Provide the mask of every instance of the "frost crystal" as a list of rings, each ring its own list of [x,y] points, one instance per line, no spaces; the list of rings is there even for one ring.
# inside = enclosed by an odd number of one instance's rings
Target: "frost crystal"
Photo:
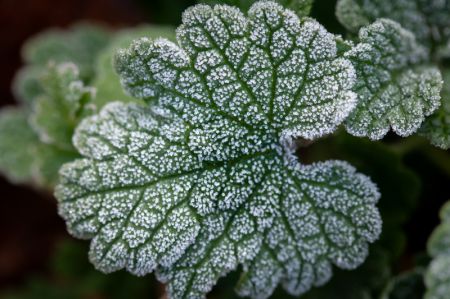
[[[446,70],[443,74],[444,78],[444,84],[442,92],[442,103],[440,108],[431,116],[426,120],[424,124],[421,128],[419,132],[422,136],[424,136],[430,139],[431,143],[435,145],[444,149],[450,149],[450,70]]]
[[[360,42],[343,56],[351,60],[356,70],[358,80],[354,87],[354,91],[358,94],[358,105],[352,112],[346,122],[347,131],[356,136],[367,136],[372,139],[380,139],[392,128],[398,135],[405,136],[411,135],[420,127],[426,116],[431,114],[440,106],[440,93],[442,86],[442,78],[438,69],[424,64],[428,51],[417,43],[412,33],[402,28],[398,23],[383,18],[370,25],[361,29],[359,35]]]
[[[338,0],[336,11],[337,16],[340,22],[348,29],[354,32],[358,31],[360,27],[364,26],[380,18],[388,18],[398,22],[407,29],[414,33],[421,44],[432,49],[444,51],[448,46],[450,39],[450,0],[397,0],[393,1],[387,0]]]
[[[237,9],[220,5],[213,7],[198,5],[185,12],[178,34],[179,46],[165,40],[138,39],[128,50],[119,52],[115,62],[123,84],[129,93],[148,102],[148,107],[119,103],[109,104],[97,115],[84,119],[73,136],[75,145],[84,158],[62,166],[60,183],[56,189],[60,212],[72,234],[81,238],[92,239],[90,257],[98,269],[109,272],[124,268],[139,276],[157,270],[158,278],[168,284],[170,298],[204,298],[220,277],[242,265],[244,271],[239,287],[239,294],[256,298],[267,298],[280,282],[290,294],[301,294],[313,286],[323,285],[330,278],[333,264],[345,269],[353,269],[363,262],[367,255],[369,242],[376,240],[381,230],[380,216],[375,206],[379,197],[376,185],[345,162],[330,161],[304,166],[296,161],[291,146],[293,137],[315,138],[333,131],[355,106],[355,96],[351,89],[355,80],[354,70],[349,60],[337,57],[335,37],[313,20],[300,21],[294,13],[273,2],[264,1],[254,4],[246,17]]]
[[[314,0],[273,0],[286,8],[293,10],[299,17],[303,17],[308,16],[311,10]],[[212,5],[213,4],[226,4],[234,6],[239,8],[243,11],[248,11],[249,9],[257,0],[201,0],[200,2]]]
[[[428,242],[428,253],[434,258],[430,264],[425,275],[425,283],[427,287],[427,291],[424,298],[427,299],[446,299],[450,293],[450,202],[447,202],[441,210],[441,218],[442,222],[434,231]]]

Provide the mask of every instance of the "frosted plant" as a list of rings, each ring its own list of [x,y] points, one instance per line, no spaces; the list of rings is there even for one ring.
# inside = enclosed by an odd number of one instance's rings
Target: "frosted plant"
[[[273,0],[288,9],[292,10],[300,17],[308,16],[311,10],[314,0]],[[245,12],[249,10],[249,8],[258,0],[201,0],[201,2],[208,4],[227,4],[238,8]]]
[[[398,135],[407,136],[415,132],[420,126],[426,117],[434,112],[440,106],[440,93],[442,86],[442,77],[437,67],[427,66],[425,62],[428,54],[427,50],[416,42],[414,35],[401,27],[398,23],[385,19],[380,19],[374,23],[361,29],[359,33],[359,43],[345,54],[355,67],[358,79],[353,89],[358,95],[358,104],[356,108],[350,115],[346,122],[347,131],[356,136],[367,136],[372,139],[381,139],[392,128]]]
[[[94,92],[92,88],[86,86],[80,81],[78,69],[74,64],[67,63],[56,65],[50,63],[45,72],[41,73],[38,81],[41,88],[40,95],[34,98],[33,102],[26,106],[7,109],[0,116],[0,147],[2,151],[2,159],[0,159],[0,170],[14,182],[19,183],[30,182],[42,187],[52,187],[56,182],[59,168],[64,163],[79,157],[71,141],[75,127],[81,119],[92,112],[89,103]]]
[[[98,114],[82,121],[74,136],[74,144],[84,158],[64,165],[60,171],[60,183],[54,192],[59,201],[59,213],[66,221],[70,232],[77,237],[91,240],[90,259],[100,271],[111,272],[124,268],[138,276],[157,271],[158,279],[167,283],[170,298],[204,298],[220,277],[242,265],[243,272],[238,287],[238,294],[255,298],[268,298],[279,283],[291,294],[297,295],[327,282],[332,274],[332,264],[344,269],[353,269],[362,263],[368,254],[368,244],[378,238],[382,223],[376,206],[379,196],[376,185],[344,161],[328,161],[305,165],[299,163],[294,156],[296,138],[314,139],[334,131],[356,105],[356,97],[351,90],[355,80],[355,71],[350,61],[338,55],[335,37],[312,19],[299,19],[295,13],[273,2],[256,2],[245,15],[236,8],[223,5],[214,6],[198,5],[186,11],[177,33],[178,45],[163,39],[140,39],[117,55],[116,66],[124,86],[131,95],[147,102],[147,106],[117,103],[109,104]]]
[[[27,104],[32,102],[42,91],[40,84],[40,78],[41,74],[46,68],[49,61],[56,64],[70,62],[76,65],[79,69],[81,79],[85,82],[91,81],[95,76],[95,67],[98,53],[106,47],[110,39],[109,33],[100,27],[88,24],[81,23],[73,26],[67,30],[55,29],[48,30],[33,37],[25,43],[22,49],[22,55],[25,65],[18,73],[13,83],[13,90],[18,100]]]
[[[65,63],[57,65],[50,64],[47,71],[41,78],[41,84],[44,92],[34,100],[32,113],[30,117],[30,121],[32,126],[38,134],[41,141],[45,143],[51,144],[63,150],[73,150],[71,139],[76,125],[90,110],[89,104],[94,94],[95,90],[89,87],[86,87],[79,77],[79,72],[77,66],[71,63]]]
[[[402,0],[396,1],[374,0],[338,0],[336,15],[343,25],[351,31],[355,32],[360,28],[379,18],[389,18],[398,22],[412,33],[407,34],[410,40],[413,33],[418,42],[412,50],[416,49],[417,44],[421,44],[421,62],[438,67],[445,75],[448,71],[444,58],[450,57],[450,0]],[[439,109],[425,123],[419,134],[430,139],[432,144],[445,149],[450,148],[449,139],[450,134],[447,129],[450,117],[450,111],[448,107],[448,78],[445,83],[442,95],[442,103]],[[403,57],[409,57],[419,54],[406,48]],[[385,74],[371,75],[375,81],[383,81]],[[416,124],[429,114],[430,109],[425,109],[423,115],[418,117]],[[420,112],[420,106],[408,107]],[[384,47],[379,47],[380,53],[384,55],[385,51]],[[367,110],[366,115],[371,113]],[[434,96],[436,91],[434,87]]]
[[[446,56],[450,54],[445,52],[448,48],[450,37],[450,0],[397,0],[393,1],[387,0],[338,0],[336,10],[336,14],[341,23],[349,30],[356,33],[360,28],[371,23],[379,18],[388,18],[398,22],[415,35],[420,43],[437,53]]]
[[[442,222],[434,231],[428,242],[428,253],[434,258],[429,266],[425,275],[425,283],[427,287],[427,292],[424,298],[427,299],[446,299],[450,293],[450,201],[441,209],[440,217]]]
[[[429,138],[432,144],[441,148],[446,149],[450,148],[450,70],[448,69],[443,72],[444,84],[442,92],[442,105],[438,111],[430,117],[429,117],[421,128],[419,132],[422,135]]]
[[[95,70],[96,75],[91,83],[96,89],[96,95],[92,102],[99,111],[106,103],[113,101],[136,101],[136,99],[128,95],[126,95],[120,84],[120,80],[118,75],[115,71],[113,65],[113,57],[118,49],[129,47],[134,39],[145,37],[151,38],[164,37],[171,40],[175,40],[175,31],[173,27],[169,26],[142,25],[134,28],[129,28],[121,30],[115,33],[108,46],[99,53]]]

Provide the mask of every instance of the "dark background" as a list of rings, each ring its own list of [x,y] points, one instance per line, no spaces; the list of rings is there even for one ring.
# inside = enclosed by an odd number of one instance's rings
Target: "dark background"
[[[49,27],[65,27],[81,20],[88,20],[106,25],[112,28],[125,27],[145,22],[178,24],[183,9],[192,4],[193,0],[69,0],[62,1],[37,0],[0,0],[0,36],[2,40],[0,50],[0,106],[15,104],[10,86],[15,73],[21,66],[20,50],[24,41],[31,36]],[[15,186],[8,183],[4,178],[0,177],[0,297],[3,290],[21,289],[31,275],[48,275],[50,260],[58,243],[63,239],[70,238],[66,232],[64,222],[58,217],[55,202],[51,195],[40,192],[24,186]],[[422,185],[419,205],[414,216],[405,227],[408,236],[407,253],[399,263],[399,267],[407,268],[413,254],[424,251],[427,238],[439,221],[437,215],[439,208],[450,196],[450,174],[433,161],[433,156],[418,150],[414,150],[405,155],[404,162],[421,177]],[[331,32],[340,33],[342,29],[333,17],[334,1],[322,0],[316,2],[313,13]],[[396,142],[396,137],[390,136],[386,142]]]

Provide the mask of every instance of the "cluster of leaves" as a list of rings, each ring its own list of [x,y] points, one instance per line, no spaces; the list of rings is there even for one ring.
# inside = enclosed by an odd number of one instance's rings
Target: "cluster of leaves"
[[[159,298],[159,292],[158,287],[150,277],[146,278],[139,278],[124,272],[120,272],[108,275],[102,273],[95,270],[86,258],[86,254],[87,246],[74,240],[61,240],[57,247],[53,256],[48,266],[48,274],[44,275],[34,275],[27,280],[26,286],[19,290],[8,290],[2,293],[2,299],[58,299],[65,298],[69,299],[92,298],[107,298],[111,299],[134,298]]]
[[[16,77],[14,88],[15,93],[21,106],[4,109],[0,118],[0,149],[2,153],[0,160],[0,168],[14,183],[29,183],[44,188],[53,188],[57,181],[59,166],[80,156],[73,146],[71,140],[74,130],[80,119],[90,112],[89,105],[95,91],[84,84],[92,79],[94,71],[92,65],[97,53],[105,46],[109,38],[107,32],[85,24],[72,27],[68,32],[52,30],[42,34],[31,40],[24,46],[23,57],[26,64]]]
[[[351,32],[356,32],[361,28],[380,18],[387,18],[397,22],[405,29],[398,28],[396,38],[392,34],[389,42],[378,39],[372,50],[361,49],[356,68],[366,76],[366,82],[356,88],[362,88],[360,105],[364,110],[355,109],[352,120],[356,118],[356,124],[352,122],[350,132],[365,135],[376,140],[385,134],[389,125],[401,136],[409,135],[417,130],[424,120],[424,117],[430,115],[419,130],[420,134],[429,138],[434,145],[446,149],[450,148],[450,124],[449,109],[450,97],[449,88],[450,84],[449,69],[444,61],[450,56],[450,1],[406,0],[389,1],[381,0],[338,0],[336,13],[339,20]],[[441,91],[438,75],[439,69],[444,75],[444,88],[440,98],[436,93],[425,95],[423,85],[428,83],[437,91]],[[360,31],[360,39],[373,39],[373,33]],[[368,132],[358,130],[362,127],[369,128]]]
[[[238,295],[259,298],[297,296],[328,282],[327,286],[310,291],[305,298],[327,298],[338,295],[344,298],[393,298],[421,274],[416,274],[390,282],[391,266],[403,251],[405,238],[401,228],[415,207],[419,183],[415,175],[402,164],[400,156],[382,143],[356,138],[382,139],[390,130],[403,137],[418,134],[425,136],[435,145],[445,149],[450,147],[450,71],[445,64],[450,52],[450,1],[402,0],[338,0],[337,17],[349,31],[349,40],[332,34],[309,16],[312,0],[282,0],[276,1],[230,0],[221,1],[235,6],[201,4],[186,10],[175,38],[173,29],[164,27],[144,27],[121,31],[113,35],[85,26],[74,28],[70,34],[54,32],[36,38],[24,51],[29,66],[17,77],[16,93],[23,102],[22,107],[3,110],[0,121],[0,169],[16,182],[36,182],[51,188],[55,185],[57,169],[62,165],[55,195],[59,202],[59,213],[65,219],[70,234],[83,239],[92,239],[88,257],[97,269],[107,273],[123,269],[139,276],[155,272],[158,280],[166,284],[169,298],[204,298],[220,278],[238,269],[240,273],[236,288]],[[427,277],[429,299],[439,298],[450,284],[440,261],[431,264]],[[335,132],[341,124],[346,129],[337,133],[330,145],[314,146],[306,152],[300,146]],[[441,253],[434,249],[429,252],[441,260]]]
[[[53,190],[58,178],[58,171],[62,164],[80,157],[72,142],[73,133],[80,120],[98,110],[111,99],[130,101],[130,97],[126,96],[120,86],[118,75],[113,71],[112,57],[118,47],[126,47],[131,43],[132,39],[147,36],[153,37],[162,36],[169,38],[173,37],[173,30],[169,27],[142,26],[125,30],[112,34],[99,27],[86,24],[78,24],[67,30],[50,30],[35,37],[26,43],[23,49],[23,58],[26,64],[18,73],[13,86],[16,97],[20,102],[20,106],[6,108],[1,111],[0,120],[0,169],[13,183],[28,183],[38,187]]]
[[[447,202],[441,210],[440,217],[443,223],[435,229],[428,242],[428,252],[433,259],[429,266],[425,275],[425,282],[427,287],[427,291],[425,295],[425,299],[442,299],[447,298],[450,293],[450,202]]]

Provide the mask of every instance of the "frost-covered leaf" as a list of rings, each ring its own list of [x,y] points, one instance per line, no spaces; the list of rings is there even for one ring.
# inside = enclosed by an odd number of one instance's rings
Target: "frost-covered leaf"
[[[79,67],[81,77],[84,81],[88,81],[93,78],[95,71],[95,63],[97,58],[97,54],[109,43],[109,33],[100,27],[88,24],[78,24],[73,26],[69,30],[57,29],[51,29],[42,33],[31,39],[26,43],[22,51],[24,59],[27,64],[45,67],[49,61],[56,63],[72,62]]]
[[[354,137],[341,130],[332,137],[321,140],[306,149],[300,148],[298,155],[304,162],[322,161],[330,159],[337,159],[344,160],[355,166],[358,170],[371,177],[375,181],[382,195],[378,204],[383,223],[383,231],[377,244],[389,253],[389,258],[391,262],[397,261],[404,251],[406,238],[403,227],[410,219],[417,206],[419,196],[421,189],[421,181],[417,174],[404,164],[404,156],[385,143],[371,141],[365,138]]]
[[[282,5],[286,8],[293,10],[299,17],[303,17],[308,16],[311,10],[314,0],[274,0],[278,3]],[[258,0],[201,0],[200,2],[212,5],[215,4],[225,4],[240,8],[242,11],[247,12],[250,8]]]
[[[397,21],[404,27],[414,33],[420,43],[431,49],[442,50],[447,48],[450,41],[450,0],[397,0],[393,1],[387,0],[338,0],[336,11],[337,16],[340,22],[349,30],[356,32],[362,27],[371,23],[379,18],[388,18]]]
[[[381,226],[378,212],[374,206],[379,196],[375,186],[366,178],[344,162],[332,161],[305,166],[285,161],[277,149],[268,149],[219,162],[208,162],[193,151],[189,141],[196,132],[190,123],[157,114],[158,109],[117,103],[107,105],[100,114],[84,120],[75,134],[74,141],[77,147],[86,158],[64,165],[61,171],[61,183],[56,190],[60,212],[67,222],[70,233],[81,238],[92,238],[90,257],[98,269],[108,272],[124,268],[140,276],[150,272],[160,265],[159,279],[169,283],[171,298],[203,298],[221,276],[243,264],[244,272],[240,285],[240,294],[258,298],[268,297],[280,281],[291,294],[300,294],[314,285],[322,285],[331,277],[331,264],[351,270],[363,262],[368,253],[368,243],[377,239]]]
[[[427,119],[421,128],[419,132],[421,135],[427,137],[431,142],[434,145],[444,149],[450,149],[450,70],[443,71],[444,83],[443,89],[441,95],[441,100],[442,102],[440,108],[431,116]]]
[[[80,119],[88,113],[89,109],[86,109],[94,93],[93,89],[85,86],[79,77],[79,72],[77,66],[71,63],[65,63],[57,65],[50,64],[40,80],[43,91],[41,95],[37,97],[33,104],[33,111],[31,117],[31,124],[38,134],[42,142],[56,146],[61,149],[74,151],[71,140],[74,130]]]
[[[427,299],[446,299],[450,293],[450,202],[447,202],[441,210],[440,217],[442,222],[433,232],[428,242],[428,252],[433,258],[429,266],[425,275],[425,283],[427,287],[427,291],[424,298]]]
[[[184,12],[183,23],[178,29],[178,41],[182,48],[162,38],[154,42],[147,39],[137,40],[128,50],[119,52],[116,58],[116,66],[124,86],[131,95],[172,110],[196,127],[196,136],[191,142],[197,151],[202,153],[204,159],[223,160],[238,154],[247,153],[270,146],[273,137],[287,144],[291,138],[300,137],[313,139],[331,132],[343,121],[356,104],[355,96],[351,89],[355,79],[354,70],[349,60],[337,57],[336,38],[315,21],[310,19],[299,21],[296,15],[273,2],[262,1],[254,5],[246,17],[236,8],[218,5],[213,8],[205,5],[198,5]],[[220,138],[220,142],[216,142],[215,130],[225,125],[227,129]]]
[[[392,128],[398,135],[407,136],[415,132],[420,126],[426,117],[434,112],[440,106],[440,93],[442,86],[442,79],[439,70],[435,67],[426,65],[427,50],[416,42],[413,34],[401,27],[398,23],[385,19],[380,19],[374,23],[361,29],[359,35],[360,43],[345,53],[345,57],[351,60],[356,70],[358,80],[354,87],[354,91],[358,94],[358,105],[352,112],[346,122],[347,131],[356,136],[367,136],[372,139],[380,139]]]
[[[27,116],[27,111],[24,109],[10,107],[12,108],[3,108],[0,113],[0,172],[8,178],[12,183],[23,183],[32,181],[33,167],[33,163],[36,151],[36,146],[39,141],[36,135],[28,125]]]
[[[295,160],[292,139],[296,137],[315,138],[331,132],[343,121],[355,104],[354,93],[350,90],[354,81],[354,71],[350,61],[338,57],[335,37],[311,19],[299,20],[294,13],[273,2],[255,3],[246,16],[237,9],[227,6],[198,5],[185,12],[182,25],[178,29],[178,46],[166,40],[138,40],[126,50],[119,52],[115,63],[123,84],[132,95],[148,102],[150,107],[115,103],[106,106],[100,114],[84,120],[77,130],[74,139],[76,147],[84,157],[61,168],[61,182],[56,191],[61,215],[65,218],[71,233],[82,238],[93,239],[89,256],[98,269],[108,272],[124,268],[140,276],[158,269],[158,278],[167,283],[171,298],[203,298],[220,277],[242,265],[244,272],[239,285],[239,294],[256,298],[267,298],[280,282],[290,294],[301,294],[313,286],[323,285],[330,277],[332,264],[345,269],[353,269],[362,263],[368,254],[368,244],[377,238],[381,229],[380,217],[375,205],[379,196],[376,186],[346,162],[333,161],[302,165]]]
[[[144,37],[153,38],[163,37],[171,40],[175,40],[175,28],[168,26],[143,25],[135,28],[125,29],[120,31],[115,34],[107,48],[106,48],[99,54],[96,66],[96,75],[92,85],[97,91],[93,103],[99,109],[109,102],[116,101],[136,101],[136,99],[126,94],[122,88],[119,77],[114,68],[113,67],[113,57],[117,50],[121,48],[125,48],[129,47],[133,40]]]

